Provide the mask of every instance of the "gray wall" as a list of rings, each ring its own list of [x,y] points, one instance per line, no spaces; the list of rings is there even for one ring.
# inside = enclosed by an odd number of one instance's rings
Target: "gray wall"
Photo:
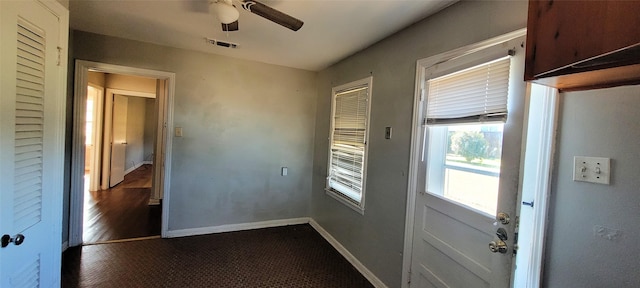
[[[145,101],[145,115],[144,135],[143,160],[146,161],[153,161],[154,145],[155,130],[156,125],[155,110],[155,99],[147,98]]]
[[[127,144],[125,152],[125,171],[140,164],[144,159],[144,149],[145,143],[144,143],[146,103],[147,98],[137,97],[127,97],[128,101],[126,131],[126,136]]]
[[[522,28],[526,26],[527,3],[523,1],[473,1],[458,3],[320,72],[318,83],[318,91],[311,216],[389,287],[400,287],[401,276],[410,145],[413,97],[414,97],[416,60],[434,55]],[[331,87],[369,76],[373,74],[371,113],[365,211],[363,216],[324,194],[324,190],[327,164]],[[385,126],[393,126],[393,139],[384,140]]]
[[[615,88],[561,94],[563,103],[560,117],[554,180],[550,202],[548,235],[544,276],[544,287],[640,287],[639,259],[640,249],[638,242],[640,238],[640,179],[640,154],[638,146],[640,142],[640,85]],[[612,169],[611,186],[572,181],[574,156],[594,156],[611,158]],[[600,226],[621,231],[620,237],[612,240],[595,235],[594,226]]]
[[[307,71],[156,45],[77,31],[73,31],[73,58],[143,68],[174,72],[176,76],[174,119],[175,126],[183,128],[184,137],[173,139],[172,174],[167,177],[171,182],[171,196],[169,229],[174,230],[308,216],[313,152],[316,90],[316,73]],[[280,176],[280,166],[289,166],[289,176]]]

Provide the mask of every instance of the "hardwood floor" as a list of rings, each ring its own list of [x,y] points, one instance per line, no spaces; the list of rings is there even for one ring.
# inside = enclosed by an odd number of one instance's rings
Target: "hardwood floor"
[[[93,192],[85,191],[83,231],[83,243],[92,244],[118,240],[160,235],[161,215],[161,205],[148,206],[151,189],[151,165],[143,165],[125,176],[125,180],[111,189]]]

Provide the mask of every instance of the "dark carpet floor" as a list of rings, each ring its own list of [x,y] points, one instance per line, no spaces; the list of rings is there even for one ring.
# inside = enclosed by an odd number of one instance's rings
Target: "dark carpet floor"
[[[308,224],[169,239],[156,239],[69,248],[63,255],[62,287],[68,287],[325,287],[373,287],[363,276]]]

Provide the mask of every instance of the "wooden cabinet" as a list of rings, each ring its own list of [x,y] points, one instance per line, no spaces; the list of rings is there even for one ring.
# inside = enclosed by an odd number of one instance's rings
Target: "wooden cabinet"
[[[563,90],[575,90],[607,87],[640,83],[640,1],[582,1],[560,0],[530,0],[528,14],[525,80],[556,87]]]

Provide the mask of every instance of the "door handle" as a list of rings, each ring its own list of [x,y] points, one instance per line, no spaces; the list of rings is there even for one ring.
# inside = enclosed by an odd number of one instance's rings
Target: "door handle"
[[[500,222],[501,224],[506,225],[510,223],[510,218],[508,214],[503,212],[501,212],[496,215],[496,220]]]
[[[16,246],[20,245],[24,242],[25,236],[21,234],[14,235],[16,236],[14,237],[9,236],[11,235],[6,234],[2,236],[1,241],[1,246],[2,248],[7,247],[10,243],[14,243]]]
[[[508,248],[506,243],[505,242],[501,240],[496,240],[498,241],[491,241],[489,244],[489,248],[491,252],[495,253],[499,253],[503,254],[507,253]]]

